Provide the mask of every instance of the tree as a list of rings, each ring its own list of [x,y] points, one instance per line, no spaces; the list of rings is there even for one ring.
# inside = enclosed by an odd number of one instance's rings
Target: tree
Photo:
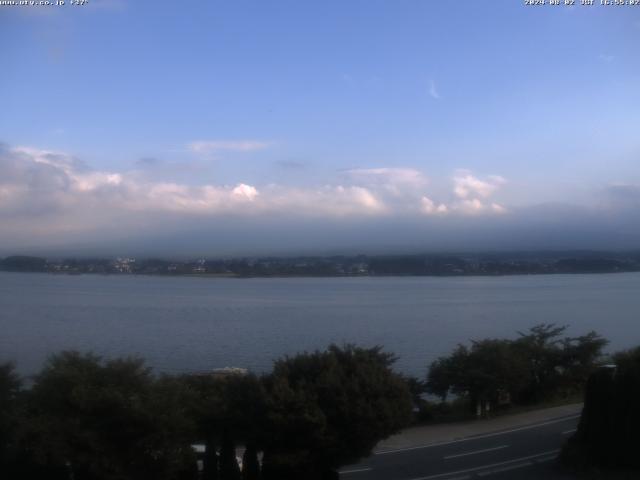
[[[566,331],[567,326],[557,326],[553,324],[542,324],[532,327],[527,333],[519,332],[520,337],[516,342],[516,348],[521,351],[527,363],[527,384],[521,393],[520,400],[526,403],[539,401],[549,396],[556,391],[559,385],[560,371],[556,368],[561,365],[563,356],[560,335]]]
[[[454,380],[452,368],[452,360],[448,357],[440,357],[431,363],[429,367],[427,378],[425,385],[427,393],[434,395],[439,397],[442,403],[445,402],[451,390]]]
[[[469,356],[466,371],[462,376],[464,380],[464,391],[469,395],[472,405],[481,405],[487,409],[489,404],[494,405],[498,404],[501,396],[507,394],[511,396],[520,390],[524,371],[524,363],[515,348],[513,343],[507,340],[489,339],[481,341],[474,341]]]
[[[18,396],[20,392],[21,380],[15,372],[14,365],[10,363],[0,364],[0,473],[3,467],[14,461],[18,431],[19,420],[18,415],[19,410],[18,401]]]
[[[602,356],[602,351],[609,342],[593,331],[585,335],[573,338],[566,338],[562,340],[562,354],[561,365],[564,379],[563,383],[566,389],[570,392],[578,390],[587,382],[589,375],[593,372]]]
[[[205,446],[202,476],[203,480],[219,480],[219,459],[216,451],[221,430],[219,423],[220,413],[222,406],[222,400],[214,378],[209,375],[186,375],[179,378],[187,389],[193,393],[187,406],[190,418],[194,421],[196,428],[196,436]]]
[[[487,339],[480,341],[472,341],[471,349],[460,344],[450,357],[442,357],[433,363],[429,371],[427,382],[429,393],[436,394],[444,400],[450,391],[457,395],[468,399],[470,408],[475,411],[478,406],[486,408],[499,402],[500,398],[507,394],[512,395],[521,388],[524,366],[512,342],[508,340],[492,339]]]
[[[471,365],[470,350],[465,345],[459,344],[449,357],[441,357],[432,363],[427,376],[427,392],[439,396],[443,403],[450,392],[459,395],[469,395],[471,388],[469,382],[468,373]]]
[[[365,349],[349,345],[342,347],[332,345],[324,352],[306,353],[276,361],[272,374],[266,380],[269,404],[267,430],[271,440],[264,446],[263,475],[264,479],[327,478],[335,476],[334,470],[367,455],[380,440],[396,432],[410,421],[412,410],[411,395],[404,380],[390,369],[395,359],[392,355],[383,352],[380,347]]]
[[[420,405],[422,401],[422,396],[426,391],[426,383],[418,378],[411,376],[403,376],[409,390],[414,406]]]
[[[254,445],[261,443],[264,433],[263,425],[266,414],[266,400],[264,388],[260,379],[252,374],[241,374],[213,375],[185,375],[182,380],[194,394],[194,401],[190,404],[191,413],[197,426],[198,437],[205,442],[204,477],[209,480],[218,479],[218,466],[221,480],[230,475],[234,478],[236,468],[231,461],[235,462],[235,450],[231,453],[232,446],[239,441]],[[216,457],[217,446],[221,446],[220,457]]]
[[[26,256],[12,256],[0,261],[0,269],[19,272],[45,272],[47,269],[47,262],[45,258]]]
[[[541,324],[535,326],[515,340],[501,339],[488,339],[471,342],[471,346],[460,345],[448,356],[438,358],[430,365],[426,384],[428,393],[439,396],[444,402],[450,392],[469,400],[471,408],[475,410],[478,405],[494,404],[500,401],[512,401],[516,403],[531,403],[555,396],[566,395],[579,391],[584,387],[587,378],[597,365],[607,341],[594,332],[574,338],[561,336],[567,327],[557,327],[553,324]]]
[[[75,480],[163,479],[184,478],[192,469],[195,459],[189,443],[190,426],[182,404],[182,392],[177,384],[168,379],[157,381],[140,359],[120,359],[105,361],[95,355],[64,352],[52,357],[37,377],[29,396],[34,428],[33,433],[37,446],[35,457],[49,468],[68,468]]]

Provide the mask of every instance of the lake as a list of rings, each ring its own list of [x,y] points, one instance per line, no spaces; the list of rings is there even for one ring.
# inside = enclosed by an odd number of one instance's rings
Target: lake
[[[570,336],[595,330],[611,341],[609,351],[640,345],[640,273],[585,275],[556,275],[489,277],[262,278],[238,279],[178,277],[26,274],[0,272],[0,360],[15,360],[22,374],[37,372],[48,355],[63,349],[89,350],[104,356],[142,355],[156,371],[173,372],[199,371],[228,366],[245,367],[257,372],[269,371],[274,358],[306,350],[322,349],[333,342],[350,342],[365,346],[381,345],[400,356],[395,367],[405,373],[423,376],[431,360],[452,350],[457,343],[488,337],[516,337],[518,332],[543,321],[569,325]]]

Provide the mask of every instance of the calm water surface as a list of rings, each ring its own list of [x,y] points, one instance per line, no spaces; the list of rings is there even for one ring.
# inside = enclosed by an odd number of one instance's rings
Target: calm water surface
[[[13,359],[23,374],[34,373],[50,353],[65,349],[91,350],[105,356],[140,354],[157,370],[171,372],[193,371],[228,366],[241,366],[260,372],[270,369],[273,360],[282,355],[325,347],[332,342],[352,342],[365,346],[380,344],[399,355],[397,370],[423,376],[431,360],[450,351],[457,343],[490,336],[515,337],[517,332],[543,321],[569,325],[570,335],[596,330],[611,341],[611,351],[640,344],[640,274],[566,275],[442,278],[418,277],[344,278],[223,279],[176,277],[22,274],[0,272],[0,360]]]

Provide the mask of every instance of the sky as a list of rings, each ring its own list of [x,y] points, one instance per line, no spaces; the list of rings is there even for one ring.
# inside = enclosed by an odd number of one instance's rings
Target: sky
[[[640,6],[528,6],[519,1],[331,0],[192,1],[90,0],[84,5],[0,5],[0,221],[0,255],[37,253],[203,255],[223,255],[528,249],[640,249]]]

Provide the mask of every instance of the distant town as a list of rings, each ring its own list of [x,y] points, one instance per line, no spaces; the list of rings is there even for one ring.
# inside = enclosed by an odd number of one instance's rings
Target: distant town
[[[0,270],[16,272],[42,272],[60,274],[173,275],[239,277],[319,276],[326,277],[353,276],[447,276],[598,273],[634,272],[640,271],[640,251],[628,252],[566,252],[533,252],[477,254],[442,254],[323,256],[229,258],[225,259],[202,258],[178,261],[165,259],[124,257],[112,258],[73,258],[59,259],[30,256],[10,256],[0,260]]]

